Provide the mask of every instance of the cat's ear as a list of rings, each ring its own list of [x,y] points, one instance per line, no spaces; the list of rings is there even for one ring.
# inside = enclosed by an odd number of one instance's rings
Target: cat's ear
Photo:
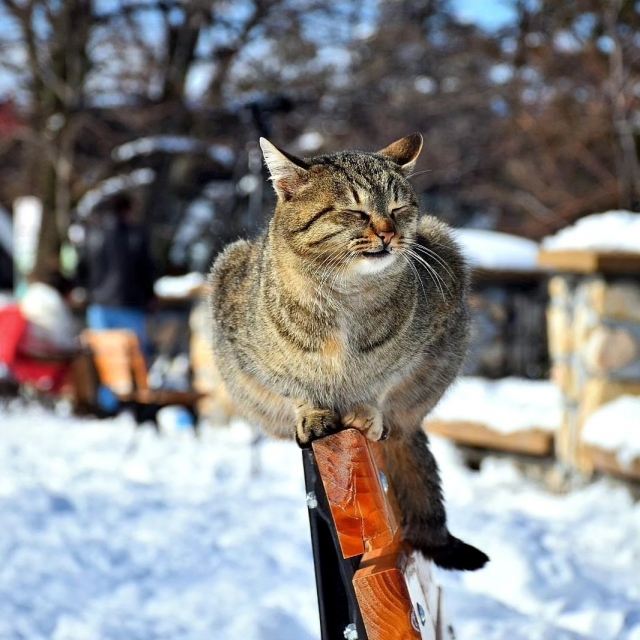
[[[405,175],[411,171],[414,167],[423,145],[423,136],[419,133],[414,133],[396,141],[377,153],[388,158],[398,165]]]
[[[260,138],[260,145],[262,149],[265,161],[270,173],[274,188],[278,196],[288,201],[302,185],[307,181],[308,175],[307,167],[303,161],[287,153],[280,150],[264,138]]]

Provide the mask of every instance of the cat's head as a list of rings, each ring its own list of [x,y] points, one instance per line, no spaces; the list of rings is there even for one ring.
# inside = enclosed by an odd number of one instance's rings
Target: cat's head
[[[418,213],[417,197],[407,178],[414,166],[423,144],[421,134],[415,133],[399,140],[377,152],[348,151],[302,159],[282,151],[264,138],[260,142],[278,199],[271,231],[285,240],[291,250],[314,263],[322,263],[324,268],[340,269],[346,274],[367,274],[381,272],[405,262],[400,259],[403,248],[409,247],[416,237]]]

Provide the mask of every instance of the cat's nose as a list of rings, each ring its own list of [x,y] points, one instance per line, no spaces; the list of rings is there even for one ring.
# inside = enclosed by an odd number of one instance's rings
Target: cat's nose
[[[394,237],[395,233],[394,231],[380,231],[376,234],[383,240],[384,245],[386,246],[390,243],[392,238]]]

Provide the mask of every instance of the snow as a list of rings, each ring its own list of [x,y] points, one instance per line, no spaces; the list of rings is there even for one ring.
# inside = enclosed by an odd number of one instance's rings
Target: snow
[[[468,376],[459,378],[452,386],[428,418],[449,421],[462,421],[480,423],[500,433],[506,434],[531,429],[554,431],[558,429],[562,421],[562,397],[559,387],[552,382],[544,380],[531,380],[512,377],[494,380]]]
[[[205,153],[212,159],[226,166],[232,165],[235,158],[233,150],[225,145],[215,144],[208,144],[196,138],[185,136],[158,135],[140,138],[121,145],[112,151],[112,156],[116,161],[124,162],[141,155],[147,155],[158,152],[163,152],[171,154],[192,153]]]
[[[574,224],[561,230],[554,235],[546,238],[542,241],[542,248],[549,250],[590,250],[640,253],[640,214],[620,210],[590,215],[580,219]]]
[[[537,264],[538,244],[532,240],[504,233],[478,229],[468,229],[456,229],[456,237],[471,266],[487,269],[514,271],[534,271],[538,269]]]
[[[628,466],[635,460],[640,458],[640,396],[623,396],[602,406],[587,419],[582,434],[582,439],[586,443],[615,453],[622,466]]]
[[[137,433],[137,446],[127,455],[133,427],[126,416],[103,422],[57,417],[41,410],[20,408],[1,414],[0,425],[0,636],[4,640],[317,640],[319,636],[314,581],[300,454],[294,443],[267,441],[263,445],[261,475],[251,477],[250,431],[239,422],[229,428],[205,429],[200,442],[184,431],[159,437],[144,428]],[[524,476],[510,460],[488,458],[477,473],[466,469],[450,444],[434,438],[432,446],[441,467],[452,532],[486,550],[493,559],[484,571],[468,574],[439,572],[457,640],[640,640],[640,505],[634,503],[627,489],[604,479],[566,495],[554,495]]]
[[[94,208],[104,200],[109,197],[129,189],[150,184],[155,178],[155,173],[152,169],[146,168],[142,168],[134,170],[128,174],[117,175],[106,179],[101,182],[95,187],[87,191],[79,201],[76,208],[78,215],[82,218],[89,216]]]
[[[154,291],[157,296],[161,298],[180,298],[187,297],[200,287],[205,281],[204,275],[194,272],[179,276],[165,276],[157,280],[154,284]]]

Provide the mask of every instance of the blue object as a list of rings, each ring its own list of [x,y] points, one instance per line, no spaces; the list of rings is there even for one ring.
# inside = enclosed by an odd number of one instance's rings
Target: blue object
[[[87,310],[87,325],[90,329],[95,330],[125,329],[135,332],[140,343],[141,349],[145,356],[149,357],[151,350],[146,328],[146,315],[142,310],[103,306],[104,305],[90,305]],[[97,399],[98,405],[102,410],[110,414],[114,414],[118,411],[120,403],[116,395],[107,387],[100,385],[98,389]]]

